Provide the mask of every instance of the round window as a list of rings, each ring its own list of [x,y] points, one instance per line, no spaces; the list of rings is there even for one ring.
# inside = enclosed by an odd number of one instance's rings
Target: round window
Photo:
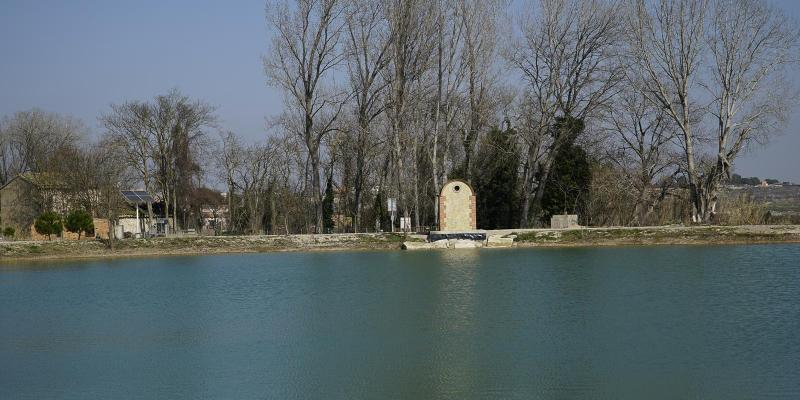
[[[461,186],[457,185],[453,187],[454,192],[459,192],[461,188],[459,187]]]

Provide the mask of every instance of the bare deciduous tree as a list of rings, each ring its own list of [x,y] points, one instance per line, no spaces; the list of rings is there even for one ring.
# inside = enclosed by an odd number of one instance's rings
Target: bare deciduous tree
[[[527,123],[522,125],[520,131],[524,138],[523,201],[520,226],[528,226],[531,209],[538,210],[556,151],[568,138],[566,133],[551,129],[558,117],[568,116],[583,120],[589,117],[607,103],[620,76],[614,52],[619,40],[619,7],[597,0],[541,0],[535,18],[530,15],[520,21],[521,37],[506,50],[507,59],[521,74],[527,85],[523,96]]]
[[[712,96],[710,107],[716,148],[711,151],[716,153],[714,165],[706,170],[704,176],[698,177],[697,205],[699,209],[696,220],[707,221],[715,215],[717,198],[721,183],[730,177],[732,164],[736,157],[753,141],[764,142],[772,135],[779,131],[797,94],[795,86],[782,78],[786,66],[797,61],[797,44],[800,33],[796,25],[780,10],[762,0],[719,0],[714,3],[708,47],[713,56],[710,62],[712,81],[702,85]]]
[[[152,156],[154,150],[150,128],[150,108],[147,104],[133,101],[124,103],[120,105],[111,105],[111,111],[101,116],[100,120],[107,132],[109,140],[113,141],[116,147],[121,150],[120,154],[124,155],[124,159],[129,167],[136,171],[145,190],[149,193],[153,193],[153,184],[154,164]],[[153,212],[152,203],[147,203],[148,217],[148,226],[153,223]]]
[[[398,202],[397,207],[406,217],[410,216],[410,211],[403,176],[409,172],[405,170],[406,149],[410,144],[410,134],[407,127],[410,116],[408,107],[416,82],[421,79],[428,68],[435,42],[428,40],[434,31],[436,14],[431,3],[423,0],[392,0],[386,8],[387,18],[389,22],[391,39],[391,68],[387,69],[386,78],[390,85],[387,100],[388,117],[390,122],[393,150],[392,159]],[[420,102],[418,97],[415,102]]]
[[[798,37],[797,29],[781,12],[759,0],[717,1],[713,3],[705,0],[661,0],[653,3],[638,1],[633,4],[629,26],[631,56],[643,71],[646,81],[642,91],[650,100],[664,108],[681,132],[681,141],[692,209],[691,218],[693,222],[709,222],[714,216],[717,196],[721,182],[729,176],[732,162],[749,141],[774,132],[786,113],[786,91],[774,96],[776,88],[769,85],[787,63],[795,61],[790,55],[795,48]],[[705,138],[714,143],[712,162],[702,163],[710,157],[704,155],[702,146]],[[712,117],[708,131],[716,132],[707,139],[700,134],[708,114]],[[708,51],[712,57],[704,57]]]
[[[269,15],[274,31],[269,55],[264,58],[265,71],[272,84],[283,89],[287,97],[287,120],[296,119],[298,123],[291,123],[286,129],[294,129],[305,145],[308,153],[315,212],[315,231],[319,233],[322,228],[322,197],[320,175],[320,147],[324,136],[334,130],[339,113],[344,103],[341,94],[333,92],[331,87],[325,87],[325,79],[330,79],[343,58],[343,53],[338,45],[343,27],[342,14],[344,10],[343,2],[336,0],[298,0],[291,6],[285,1],[270,10]]]
[[[373,142],[372,133],[373,123],[384,111],[385,104],[384,99],[388,82],[381,77],[384,69],[388,66],[391,48],[391,42],[384,4],[379,0],[354,0],[351,4],[346,16],[347,47],[347,67],[350,85],[353,92],[356,124],[352,132],[351,142],[348,148],[352,148],[355,165],[355,175],[353,179],[354,205],[353,203],[354,228],[357,232],[361,230],[361,214],[363,203],[366,168],[374,151],[370,147]]]
[[[469,178],[472,171],[472,159],[479,133],[486,125],[490,115],[490,109],[494,101],[492,92],[495,76],[494,68],[496,64],[497,18],[501,3],[494,1],[472,0],[459,0],[457,10],[464,33],[464,43],[461,57],[466,73],[466,85],[467,111],[468,115],[462,138],[462,145],[464,149],[464,161],[463,165],[465,177]]]
[[[243,149],[239,139],[234,132],[230,132],[220,133],[220,147],[215,158],[216,159],[217,171],[221,178],[225,183],[227,189],[227,193],[226,197],[228,205],[228,222],[229,226],[226,229],[233,231],[233,223],[236,213],[233,200],[236,188],[235,183],[235,175],[242,163],[242,155]]]
[[[18,174],[26,172],[46,172],[55,167],[58,162],[57,154],[61,151],[74,147],[79,140],[84,137],[85,128],[81,122],[72,118],[66,117],[36,109],[18,112],[0,121],[0,186]]]
[[[693,91],[697,75],[701,65],[706,24],[705,17],[708,7],[707,0],[662,0],[652,5],[642,1],[636,1],[631,9],[632,16],[629,26],[631,59],[640,64],[638,68],[643,71],[645,88],[640,89],[652,102],[665,109],[681,133],[681,141],[685,156],[684,160],[693,204],[695,208],[692,218],[696,221],[702,208],[700,197],[700,185],[695,157],[697,141],[696,130],[699,121],[695,115],[699,105],[694,101]]]
[[[625,88],[624,94],[620,94],[617,101],[608,118],[612,141],[609,151],[609,158],[617,165],[636,194],[635,208],[631,210],[632,222],[640,225],[646,223],[647,217],[663,197],[664,190],[655,194],[652,189],[655,181],[665,173],[668,168],[676,166],[675,158],[671,153],[671,145],[675,138],[675,132],[669,118],[663,108],[658,107],[632,88]]]

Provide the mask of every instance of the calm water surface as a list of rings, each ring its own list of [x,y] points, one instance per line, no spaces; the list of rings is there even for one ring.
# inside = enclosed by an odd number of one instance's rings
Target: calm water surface
[[[287,253],[99,261],[0,267],[0,399],[170,398],[285,399],[430,399],[701,398],[705,399],[800,398],[800,245],[762,245],[758,246],[511,250],[412,252]]]

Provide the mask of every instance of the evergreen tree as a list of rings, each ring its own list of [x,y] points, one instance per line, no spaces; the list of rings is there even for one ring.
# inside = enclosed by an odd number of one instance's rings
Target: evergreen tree
[[[387,231],[391,229],[389,225],[390,221],[390,217],[387,208],[387,199],[383,192],[379,192],[375,197],[375,201],[373,205],[373,209],[374,219],[369,222],[373,223],[376,219],[379,223],[380,230]]]
[[[41,235],[47,235],[49,241],[51,239],[51,235],[56,234],[60,234],[63,228],[61,217],[57,214],[53,212],[46,212],[37,217],[34,223],[34,230]]]
[[[322,206],[323,208],[323,223],[324,233],[329,233],[333,231],[334,225],[333,221],[334,205],[334,198],[333,189],[332,176],[329,176],[327,182]]]
[[[64,226],[67,231],[78,234],[78,239],[80,239],[83,232],[87,235],[94,233],[94,227],[93,220],[90,214],[83,210],[74,210],[68,214]]]
[[[477,216],[477,225],[482,229],[515,228],[518,222],[519,191],[518,186],[518,168],[520,155],[517,149],[515,131],[509,127],[505,131],[495,128],[482,140],[479,150],[476,156],[472,174],[474,178],[472,182],[476,194]]]
[[[572,142],[561,146],[554,160],[554,164],[547,181],[544,194],[542,199],[543,223],[548,224],[551,216],[558,214],[576,214],[584,216],[591,185],[591,169],[586,152],[580,147]]]

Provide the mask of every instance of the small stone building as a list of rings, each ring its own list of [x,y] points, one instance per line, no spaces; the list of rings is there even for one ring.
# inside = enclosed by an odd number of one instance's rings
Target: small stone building
[[[66,188],[49,174],[23,173],[13,178],[0,188],[0,226],[14,228],[20,237],[29,238],[35,218],[44,211],[50,209],[60,211],[65,207],[63,197],[57,194]]]
[[[458,180],[450,180],[442,188],[438,199],[439,217],[439,231],[472,231],[476,230],[476,197],[473,190],[466,182]]]
[[[62,215],[66,215],[76,201],[70,194],[70,189],[67,185],[52,174],[42,173],[22,173],[13,178],[0,188],[0,228],[10,227],[14,228],[17,237],[34,240],[46,240],[47,237],[36,232],[33,225],[37,216],[46,211],[53,211]],[[94,218],[95,231],[102,237],[107,238],[108,220],[99,218]],[[65,239],[78,239],[76,234],[65,231],[60,236]]]

